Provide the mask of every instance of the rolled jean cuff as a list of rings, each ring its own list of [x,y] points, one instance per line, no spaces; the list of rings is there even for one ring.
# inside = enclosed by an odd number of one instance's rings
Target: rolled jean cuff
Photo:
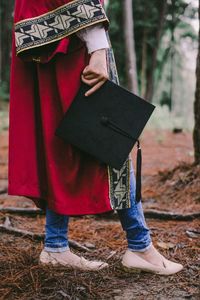
[[[69,249],[69,248],[68,244],[67,246],[55,247],[57,246],[51,247],[45,246],[44,249],[45,251],[55,253],[59,253],[64,252]]]
[[[136,252],[144,252],[149,249],[152,245],[152,243],[151,238],[150,240],[148,240],[144,243],[139,244],[141,245],[130,245],[129,243],[128,247],[128,250]]]

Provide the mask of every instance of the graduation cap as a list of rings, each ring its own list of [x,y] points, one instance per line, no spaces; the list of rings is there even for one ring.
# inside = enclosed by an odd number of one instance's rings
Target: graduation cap
[[[86,91],[92,88],[82,82],[80,88],[71,105],[62,119],[55,132],[56,136],[75,146],[93,156],[100,161],[118,170],[121,169],[128,156],[135,144],[137,144],[138,151],[137,156],[136,189],[136,198],[138,202],[141,198],[141,151],[140,144],[138,139],[141,134],[155,107],[155,106],[111,81],[107,80],[96,92],[89,96],[85,96]]]

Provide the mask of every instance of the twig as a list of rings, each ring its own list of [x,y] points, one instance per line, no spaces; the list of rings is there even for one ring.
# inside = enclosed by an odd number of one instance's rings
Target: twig
[[[4,224],[0,224],[0,231],[16,235],[21,236],[25,236],[35,240],[40,240],[44,239],[45,236],[42,232],[41,234],[35,233],[29,231],[16,228],[12,226],[11,227],[11,223],[9,217],[6,217]],[[90,249],[73,240],[69,240],[69,246],[76,249],[89,252],[90,251],[91,251]]]
[[[7,193],[7,188],[0,188],[0,194],[4,194]]]
[[[200,238],[200,231],[194,230],[186,230],[187,237],[188,236],[191,238]]]
[[[153,210],[144,210],[144,214],[146,218],[150,218],[167,220],[188,221],[198,218],[200,218],[200,212],[187,214],[181,214],[170,212],[161,211],[151,209]],[[46,212],[40,209],[25,208],[11,207],[0,207],[0,212],[7,213],[23,215],[28,215],[32,216],[39,215],[44,215],[45,213]],[[97,216],[97,218],[104,219],[116,219],[118,218],[117,213],[106,213],[108,214],[104,214]]]
[[[23,215],[33,215],[31,216],[40,215],[44,215],[45,213],[46,212],[40,209],[28,208],[11,207],[3,207],[1,206],[0,208],[0,212],[7,213]]]
[[[117,252],[115,251],[111,251],[109,255],[106,260],[107,260],[111,259],[114,255],[115,256]]]
[[[167,212],[155,210],[146,210],[145,212],[144,210],[145,217],[148,218],[160,219],[167,220],[172,220],[189,221],[195,219],[200,218],[200,212],[187,214],[180,214],[171,212]]]
[[[69,239],[69,245],[73,248],[78,249],[84,251],[90,252],[92,250],[88,248],[73,240]]]
[[[0,226],[0,231],[4,231],[4,232],[13,234],[21,236],[26,236],[36,240],[40,240],[44,238],[44,234],[39,234],[24,230],[19,229],[11,226],[7,226],[2,224]]]
[[[164,220],[168,220],[185,221],[189,221],[191,220],[200,218],[200,212],[188,214],[181,214],[170,212],[161,211],[155,210],[144,210],[145,219],[146,218],[159,219]],[[97,215],[96,217],[97,219],[114,220],[118,220],[118,216],[116,212],[111,212],[113,213],[106,213],[101,215]]]

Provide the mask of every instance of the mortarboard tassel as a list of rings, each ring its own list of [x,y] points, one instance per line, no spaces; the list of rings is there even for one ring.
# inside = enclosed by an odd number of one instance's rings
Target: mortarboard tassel
[[[141,195],[141,184],[142,186],[141,180],[141,176],[142,160],[142,153],[139,140],[137,140],[137,154],[136,171],[136,200],[137,204],[140,200],[141,201],[142,196]]]

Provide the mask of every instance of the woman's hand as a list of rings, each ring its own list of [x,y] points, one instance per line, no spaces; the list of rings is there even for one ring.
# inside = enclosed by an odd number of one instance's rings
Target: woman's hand
[[[106,50],[104,49],[99,49],[101,50],[97,50],[92,53],[90,58],[89,65],[85,67],[85,68],[82,73],[81,77],[82,81],[92,87],[92,88],[88,90],[85,94],[85,96],[89,96],[96,91],[105,83],[108,78],[107,64],[106,61]]]

